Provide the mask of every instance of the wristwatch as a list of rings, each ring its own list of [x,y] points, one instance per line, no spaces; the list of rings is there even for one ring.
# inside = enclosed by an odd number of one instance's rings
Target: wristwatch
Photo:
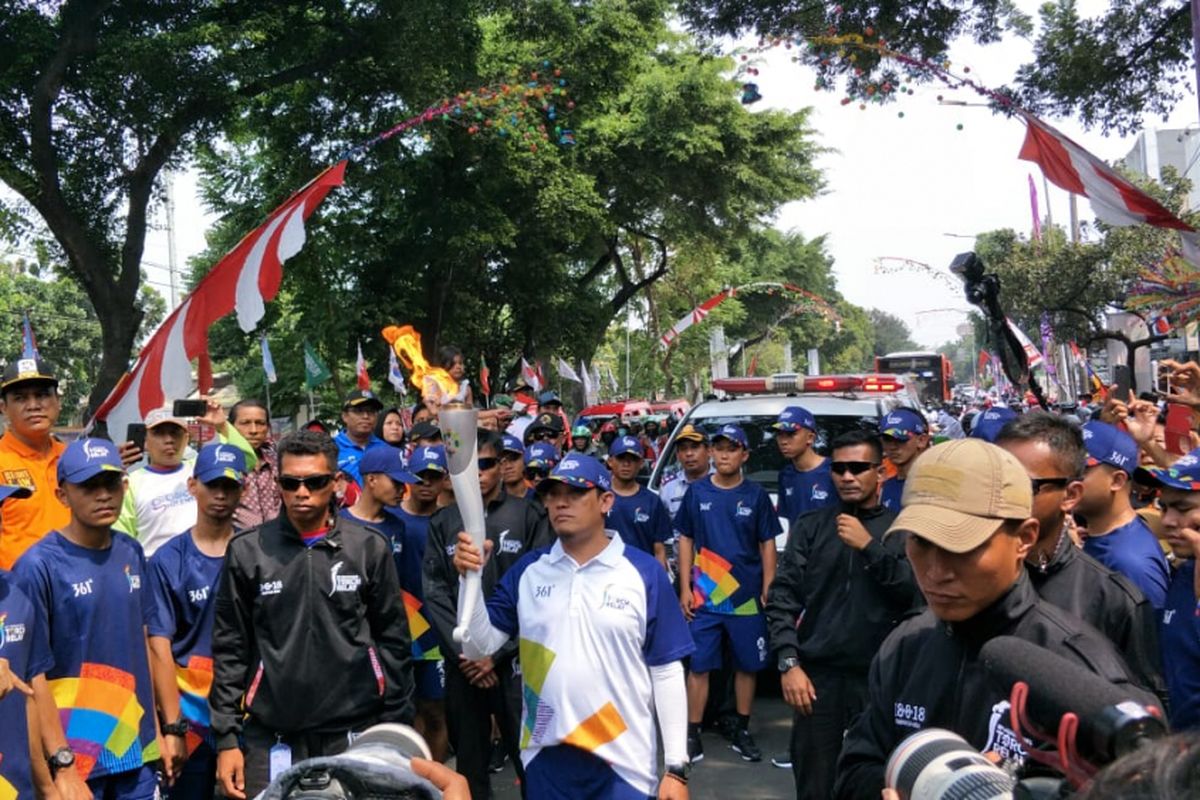
[[[780,674],[785,674],[793,668],[799,667],[799,661],[797,657],[793,656],[779,659],[777,667]]]
[[[189,730],[187,719],[181,718],[173,723],[160,723],[161,732],[165,735],[185,737]]]
[[[61,747],[49,756],[47,760],[52,774],[60,770],[73,766],[75,762],[75,753],[68,747]]]
[[[666,766],[666,774],[687,785],[692,766],[688,760],[680,764]]]

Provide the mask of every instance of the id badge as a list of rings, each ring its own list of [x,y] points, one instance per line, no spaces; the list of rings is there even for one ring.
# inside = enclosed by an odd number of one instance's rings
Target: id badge
[[[273,781],[277,778],[284,772],[292,766],[292,750],[289,745],[281,741],[270,748],[269,755],[269,780]]]

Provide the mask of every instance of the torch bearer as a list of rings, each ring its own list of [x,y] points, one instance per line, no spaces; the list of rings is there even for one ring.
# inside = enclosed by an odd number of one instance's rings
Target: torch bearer
[[[478,410],[458,404],[443,405],[439,413],[439,424],[447,453],[450,476],[455,498],[467,533],[471,538],[473,544],[482,553],[486,536],[484,510],[478,475],[476,442],[478,418]],[[467,639],[467,626],[474,610],[475,599],[481,595],[478,585],[481,580],[481,571],[467,571],[460,586],[457,623],[452,635],[455,641],[462,642]]]

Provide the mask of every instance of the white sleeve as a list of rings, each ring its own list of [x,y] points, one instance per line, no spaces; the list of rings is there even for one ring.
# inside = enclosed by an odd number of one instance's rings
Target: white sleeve
[[[462,643],[462,654],[473,661],[493,654],[510,639],[508,634],[492,625],[483,596],[479,580],[469,581],[460,575],[460,589],[459,608],[464,602],[463,591],[472,591],[476,594],[471,616],[467,623],[467,634]]]
[[[687,729],[687,700],[684,673],[681,661],[674,661],[667,664],[649,667],[656,714],[662,735],[665,764],[672,766],[685,764],[688,760],[686,743]]]

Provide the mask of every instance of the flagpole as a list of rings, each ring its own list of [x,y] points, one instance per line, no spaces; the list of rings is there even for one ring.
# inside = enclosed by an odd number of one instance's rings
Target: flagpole
[[[270,381],[271,380],[267,379],[264,382],[266,403],[268,415],[268,430],[270,431],[271,427],[272,413],[271,404]]]
[[[315,406],[312,386],[308,385],[308,398],[309,420],[311,421],[316,418],[315,415]]]

